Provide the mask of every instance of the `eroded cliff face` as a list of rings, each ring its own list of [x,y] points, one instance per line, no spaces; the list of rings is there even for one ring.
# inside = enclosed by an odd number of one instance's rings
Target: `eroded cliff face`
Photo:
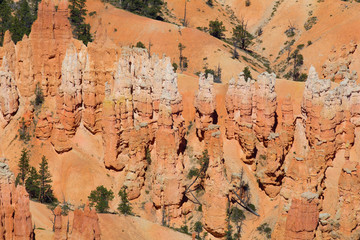
[[[236,79],[230,80],[225,99],[226,114],[220,115],[221,109],[212,76],[200,75],[193,106],[195,127],[186,124],[183,115],[183,97],[179,92],[177,78],[169,58],[152,56],[144,49],[119,47],[107,38],[106,30],[96,32],[95,41],[86,46],[71,37],[71,30],[67,17],[67,1],[61,1],[56,12],[52,1],[43,1],[39,6],[39,15],[30,34],[15,46],[7,33],[0,54],[2,66],[0,70],[0,117],[1,129],[9,128],[17,113],[22,112],[25,123],[35,128],[36,144],[51,144],[55,158],[77,151],[82,147],[75,141],[77,134],[85,132],[87,137],[99,139],[103,154],[97,161],[105,173],[112,173],[114,184],[108,185],[116,194],[121,186],[126,186],[129,199],[137,206],[135,210],[141,212],[140,201],[149,219],[175,227],[182,227],[190,219],[202,222],[205,230],[216,238],[224,237],[228,228],[228,210],[230,202],[235,206],[232,173],[229,157],[225,154],[224,145],[229,142],[234,145],[231,150],[236,159],[235,165],[245,169],[250,188],[254,193],[252,198],[260,215],[256,216],[247,209],[246,216],[257,224],[269,221],[267,207],[262,200],[257,199],[259,195],[276,204],[272,212],[272,239],[312,239],[316,237],[326,239],[352,239],[357,236],[360,222],[357,216],[359,199],[357,186],[359,170],[356,149],[360,124],[360,89],[355,80],[356,75],[342,75],[343,81],[335,88],[331,86],[331,81],[319,79],[315,69],[311,67],[305,87],[301,108],[295,109],[291,95],[279,97],[276,91],[276,75],[267,73],[260,74],[256,80],[248,79],[241,72]],[[2,234],[30,234],[28,208],[28,198],[23,187],[16,188],[10,183],[1,188],[2,204],[12,205],[4,210],[2,221],[10,221],[12,228],[4,230]],[[100,233],[97,214],[86,207],[84,211],[75,210],[72,239],[99,239]],[[198,162],[206,151],[208,163],[202,176],[191,186],[193,179],[188,173],[194,167],[200,170]],[[46,99],[43,107],[36,109],[32,106],[35,87],[39,83]],[[63,226],[59,208],[56,212],[55,235],[62,239]],[[11,224],[15,221],[22,221],[21,230]],[[336,200],[329,199],[336,193]],[[293,112],[302,112],[296,117]],[[17,208],[23,209],[20,216]]]
[[[199,88],[195,98],[195,103],[194,103],[196,111],[195,121],[196,127],[196,134],[199,140],[204,142],[203,150],[207,151],[209,160],[208,167],[206,171],[206,176],[204,181],[203,212],[203,220],[204,228],[214,236],[217,237],[222,237],[225,235],[226,227],[226,222],[227,216],[226,212],[228,201],[229,185],[225,175],[223,154],[222,147],[222,139],[219,125],[218,125],[218,115],[216,109],[215,93],[213,77],[210,73],[207,78],[202,73],[199,78]]]
[[[83,210],[77,208],[74,212],[71,227],[69,230],[69,224],[64,221],[62,214],[62,209],[58,205],[54,210],[54,239],[57,240],[89,240],[87,239],[100,240],[101,238],[101,232],[99,224],[99,219],[97,214],[94,209],[90,209],[87,204]]]
[[[281,107],[282,118],[283,122],[279,123],[277,113],[277,103],[275,89],[275,75],[266,73],[258,75],[257,85],[252,79],[245,79],[244,73],[240,73],[236,82],[233,78],[229,84],[228,92],[226,98],[226,107],[228,115],[226,121],[226,135],[228,139],[236,138],[246,155],[245,163],[251,164],[257,175],[263,188],[269,196],[274,197],[279,193],[281,186],[281,181],[284,174],[283,163],[288,152],[293,142],[294,132],[294,119],[291,101],[291,97],[287,97]]]
[[[29,196],[26,191],[24,186],[20,186],[15,187],[14,180],[14,174],[10,171],[5,158],[0,163],[0,220],[1,224],[0,231],[0,237],[3,239],[32,239],[33,235],[33,229],[30,210],[29,205]]]
[[[18,109],[19,105],[19,98],[13,72],[11,72],[6,56],[4,56],[0,73],[0,110],[1,108],[0,121],[1,127],[5,127],[16,113]]]
[[[340,49],[332,49],[328,58],[322,67],[322,74],[321,72],[322,77],[327,79],[331,79],[338,83],[345,79],[344,78],[357,80],[357,72],[350,72],[350,66],[354,60],[354,54],[357,50],[358,46],[356,42],[352,41],[347,45],[343,45]]]

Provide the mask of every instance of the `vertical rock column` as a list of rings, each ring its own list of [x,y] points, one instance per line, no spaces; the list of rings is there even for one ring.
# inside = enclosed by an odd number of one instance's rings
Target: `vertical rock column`
[[[206,173],[206,177],[204,183],[205,192],[203,198],[204,202],[203,207],[203,216],[204,228],[215,237],[221,237],[225,235],[227,201],[228,189],[229,187],[224,172],[224,161],[222,153],[222,145],[220,128],[217,124],[217,118],[215,96],[213,84],[213,76],[209,74],[208,78],[205,78],[204,74],[201,74],[199,80],[199,89],[195,99],[196,116],[195,117],[196,129],[199,140],[205,142],[205,148],[208,152],[209,156],[209,165]]]
[[[229,82],[229,86],[228,91],[226,95],[226,108],[228,113],[226,122],[229,123],[226,125],[227,137],[229,139],[235,138],[239,143],[246,155],[246,159],[244,161],[247,163],[253,163],[254,156],[256,148],[255,143],[256,138],[253,129],[253,123],[252,119],[253,109],[253,103],[254,81],[250,79],[247,82],[243,73],[240,73],[236,82],[234,79]]]
[[[60,119],[61,124],[63,125],[67,135],[72,136],[74,135],[81,121],[82,97],[82,68],[78,53],[77,53],[74,45],[70,45],[67,51],[66,55],[62,64],[62,71],[61,84],[58,91],[57,100],[57,113]]]
[[[168,212],[168,216],[170,220],[181,216],[181,210],[180,208],[184,190],[183,175],[183,165],[181,151],[181,144],[183,141],[185,133],[184,128],[184,120],[182,116],[182,98],[178,91],[176,74],[173,71],[171,64],[170,59],[166,59],[159,64],[163,64],[164,74],[162,80],[162,87],[159,106],[159,112],[157,124],[158,128],[156,134],[156,161],[152,162],[153,179],[152,181],[153,185],[152,197],[156,208],[165,207]]]
[[[24,186],[20,186],[15,187],[14,180],[14,176],[12,172],[11,173],[8,166],[6,163],[0,162],[0,171],[1,175],[0,182],[0,220],[1,224],[0,231],[0,239],[32,239],[33,233],[31,216],[29,204],[29,196],[26,191]]]
[[[8,124],[12,117],[17,112],[19,105],[19,98],[17,90],[17,87],[15,82],[13,73],[10,71],[6,57],[3,58],[2,66],[0,70],[0,121],[1,127],[5,127]]]

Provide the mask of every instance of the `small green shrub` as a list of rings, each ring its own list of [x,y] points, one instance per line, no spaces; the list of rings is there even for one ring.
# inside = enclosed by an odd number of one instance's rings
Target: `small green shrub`
[[[35,90],[35,100],[34,105],[35,103],[35,108],[41,107],[41,106],[44,102],[44,96],[42,90],[40,86],[40,85],[39,81],[36,85]]]
[[[30,141],[31,137],[29,132],[29,128],[30,128],[25,121],[23,117],[20,122],[20,126],[18,132],[19,132],[19,136],[20,140],[21,140],[25,143],[28,143]]]
[[[297,49],[302,50],[303,49],[305,45],[303,44],[301,44],[297,46]]]
[[[178,68],[178,65],[175,63],[172,64],[174,71],[175,72],[176,72]]]
[[[305,30],[310,30],[318,21],[317,17],[315,16],[308,18],[304,25]]]
[[[151,153],[148,147],[146,147],[145,150],[145,158],[149,166],[151,163]]]
[[[136,43],[136,47],[138,48],[141,48],[146,49],[145,45],[140,41]]]
[[[301,82],[305,82],[307,80],[308,76],[306,73],[302,73],[297,80],[297,81]]]
[[[224,26],[222,21],[218,21],[217,19],[214,21],[210,21],[209,24],[209,31],[210,35],[215,37],[219,39],[222,39],[224,37],[224,33],[226,30],[225,26]]]
[[[194,167],[191,169],[190,170],[187,177],[189,179],[193,178],[194,176],[198,176],[199,174],[199,170],[196,168]]]
[[[271,239],[271,236],[272,230],[269,226],[268,223],[264,223],[262,224],[258,227],[257,228],[258,231],[262,234],[266,236],[266,238]]]
[[[244,75],[245,79],[246,82],[252,79],[251,72],[248,66],[246,66],[243,70]]]
[[[254,204],[250,203],[249,205],[248,203],[248,207],[255,212],[256,210],[256,208]]]

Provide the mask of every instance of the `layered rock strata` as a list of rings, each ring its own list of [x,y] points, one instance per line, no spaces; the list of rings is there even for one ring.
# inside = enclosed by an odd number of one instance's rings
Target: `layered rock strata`
[[[1,224],[0,231],[0,237],[3,239],[32,239],[33,235],[33,231],[32,224],[31,215],[29,207],[29,196],[24,187],[19,185],[15,188],[14,179],[14,175],[10,171],[8,166],[3,160],[0,163],[0,220]]]
[[[19,99],[16,82],[15,83],[14,73],[10,71],[8,61],[4,55],[2,62],[2,66],[0,70],[0,123],[2,127],[5,127],[16,113],[18,109],[19,105]]]
[[[222,237],[225,235],[226,227],[226,209],[228,201],[229,186],[224,172],[224,163],[222,147],[222,139],[219,125],[217,125],[218,121],[218,117],[216,109],[215,93],[213,79],[213,77],[210,73],[206,79],[205,74],[200,74],[199,81],[199,88],[195,98],[195,103],[194,103],[196,111],[195,121],[196,125],[196,133],[199,140],[204,142],[204,150],[207,154],[204,155],[208,157],[208,167],[206,171],[206,176],[204,182],[204,186],[205,192],[203,198],[203,220],[204,228],[214,236],[217,237]]]
[[[228,115],[226,121],[226,135],[228,139],[236,139],[242,148],[246,156],[244,162],[250,164],[256,163],[256,173],[259,178],[261,184],[269,196],[273,197],[277,195],[280,190],[281,180],[284,174],[283,163],[288,152],[293,142],[294,132],[294,119],[291,98],[287,97],[281,106],[283,122],[279,125],[277,114],[277,100],[275,90],[275,74],[264,73],[259,75],[256,86],[254,81],[250,79],[246,79],[242,72],[238,77],[237,81],[231,79],[226,97],[226,107]]]

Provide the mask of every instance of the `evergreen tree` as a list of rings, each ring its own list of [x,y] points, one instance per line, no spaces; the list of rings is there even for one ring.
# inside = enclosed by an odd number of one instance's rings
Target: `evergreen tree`
[[[195,224],[194,229],[197,234],[197,239],[200,239],[200,234],[203,230],[203,226],[201,222],[199,221],[198,220]]]
[[[245,219],[245,215],[244,215],[243,211],[236,207],[233,207],[231,211],[230,220],[234,223],[235,223],[237,229],[236,238],[239,239],[240,239],[241,233],[241,229],[242,223]]]
[[[52,180],[51,179],[51,175],[48,168],[48,164],[47,160],[45,156],[43,156],[39,168],[39,201],[42,202],[52,202],[55,200],[51,187]]]
[[[226,30],[225,26],[224,26],[222,21],[214,20],[216,21],[210,21],[209,24],[209,31],[210,35],[211,35],[219,39],[222,39],[224,37],[224,33]]]
[[[90,32],[90,25],[85,23],[85,17],[87,14],[86,4],[86,0],[69,0],[70,17],[69,18],[71,24],[73,28],[73,33],[74,37],[82,41],[86,45],[93,40]]]
[[[22,152],[18,165],[19,173],[17,177],[17,183],[23,185],[25,184],[25,181],[27,177],[30,170],[29,159],[29,155],[28,151],[24,148],[22,151]]]
[[[38,7],[38,6],[41,1],[42,0],[29,0],[29,4],[32,10],[32,15],[34,16],[33,20],[35,21],[37,19]]]
[[[29,171],[29,175],[26,180],[25,182],[25,186],[26,190],[29,194],[29,197],[32,199],[38,198],[39,196],[40,191],[39,184],[40,186],[39,180],[39,176],[35,168],[33,167],[31,167]]]
[[[44,101],[44,95],[40,86],[40,85],[39,81],[36,85],[35,90],[35,107],[38,107],[42,105]]]
[[[12,10],[10,6],[9,0],[0,0],[0,45],[4,44],[3,43],[3,41],[6,30],[9,30],[11,26],[13,19],[12,14]]]
[[[248,66],[246,66],[243,70],[244,75],[245,79],[246,82],[252,79],[251,72]]]
[[[163,20],[162,16],[161,9],[164,3],[162,0],[124,0],[120,1],[120,7],[128,11],[144,16],[154,19],[161,20]]]
[[[28,35],[30,34],[32,24],[33,24],[35,17],[32,15],[30,7],[27,1],[28,0],[21,0],[19,3],[18,11],[17,9],[11,28],[12,36],[12,40],[16,43],[22,39],[25,34]]]
[[[127,197],[126,187],[124,186],[119,192],[119,194],[118,194],[121,198],[121,202],[118,207],[118,211],[123,214],[126,215],[132,215],[132,208],[129,201]]]
[[[247,30],[247,22],[243,19],[239,22],[241,23],[234,28],[233,29],[233,34],[232,36],[234,44],[234,48],[238,47],[241,49],[246,50],[252,43],[253,38],[254,38]]]
[[[113,200],[114,196],[112,190],[107,190],[103,185],[96,187],[96,190],[91,191],[90,196],[89,194],[88,198],[90,202],[90,207],[95,206],[96,210],[101,213],[102,213],[106,212],[109,208],[109,201]]]

